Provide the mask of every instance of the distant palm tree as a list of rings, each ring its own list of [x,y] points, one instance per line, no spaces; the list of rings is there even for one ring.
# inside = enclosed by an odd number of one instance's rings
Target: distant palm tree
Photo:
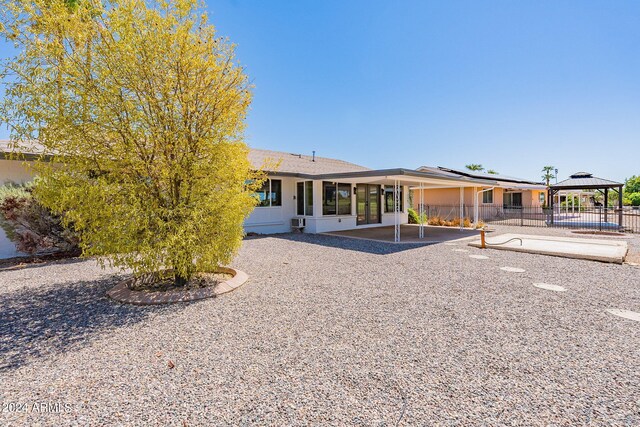
[[[486,173],[491,174],[498,174],[500,173],[492,169],[490,169],[486,171],[488,172]]]
[[[543,173],[542,178],[546,183],[547,188],[548,187],[550,186],[550,181],[556,177],[555,173],[554,175],[555,167],[553,166],[544,166],[542,170]]]
[[[484,167],[480,164],[469,164],[465,166],[468,170],[475,171],[483,171],[484,169]]]

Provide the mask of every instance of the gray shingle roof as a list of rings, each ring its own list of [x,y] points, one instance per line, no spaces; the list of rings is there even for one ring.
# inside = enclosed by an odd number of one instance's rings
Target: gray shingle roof
[[[268,150],[251,148],[249,154],[249,159],[255,168],[260,168],[266,163],[280,162],[275,172],[272,167],[265,167],[268,171],[280,173],[287,173],[306,174],[310,175],[351,172],[371,170],[369,168],[341,160],[316,156],[314,161],[312,156]]]
[[[311,175],[363,171],[370,170],[369,168],[341,160],[315,156],[315,162],[312,156],[252,148],[250,148],[249,159],[252,164],[256,169],[262,167],[263,165],[272,166],[279,162],[278,168],[266,167],[269,172],[296,174],[307,174]],[[42,153],[43,147],[36,143],[30,144],[26,146],[22,143],[19,150],[14,150],[9,140],[0,140],[0,153],[9,153],[18,152],[25,155],[38,155]]]
[[[44,147],[35,141],[25,142],[20,142],[17,147],[8,140],[0,140],[0,159],[6,158],[6,159],[10,158],[12,154],[18,154],[22,155],[21,159],[33,160],[44,154],[45,159],[51,156],[45,152]]]
[[[551,188],[556,189],[569,188],[573,189],[580,188],[597,188],[618,187],[624,185],[621,183],[596,177],[594,177],[591,173],[585,172],[579,172],[572,174],[569,178],[551,186]]]

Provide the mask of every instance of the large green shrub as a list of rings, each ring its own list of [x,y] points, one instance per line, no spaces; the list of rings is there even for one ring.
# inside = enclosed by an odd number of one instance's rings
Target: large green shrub
[[[418,224],[420,223],[419,214],[414,209],[410,208],[408,208],[408,220],[409,224]],[[423,217],[422,222],[425,223],[427,222],[427,218],[426,214],[423,213]]]

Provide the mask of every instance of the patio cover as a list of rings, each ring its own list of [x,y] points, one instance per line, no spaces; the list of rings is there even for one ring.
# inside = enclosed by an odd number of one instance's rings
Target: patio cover
[[[394,242],[400,242],[400,187],[405,186],[414,189],[460,188],[460,214],[463,218],[463,191],[465,187],[492,186],[497,186],[499,181],[456,176],[447,172],[434,170],[426,171],[419,171],[401,168],[391,169],[371,170],[313,175],[299,174],[276,173],[273,175],[295,176],[300,178],[357,184],[372,184],[393,186],[394,192]],[[423,217],[423,191],[420,192],[419,216]],[[424,239],[424,224],[419,223],[419,237]],[[463,225],[461,220],[461,230]]]

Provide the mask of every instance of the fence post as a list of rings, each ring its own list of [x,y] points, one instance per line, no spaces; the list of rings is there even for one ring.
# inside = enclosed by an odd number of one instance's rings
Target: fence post
[[[623,217],[624,219],[623,212],[623,208],[619,208],[619,222],[618,220],[619,226],[619,231],[623,229]]]

